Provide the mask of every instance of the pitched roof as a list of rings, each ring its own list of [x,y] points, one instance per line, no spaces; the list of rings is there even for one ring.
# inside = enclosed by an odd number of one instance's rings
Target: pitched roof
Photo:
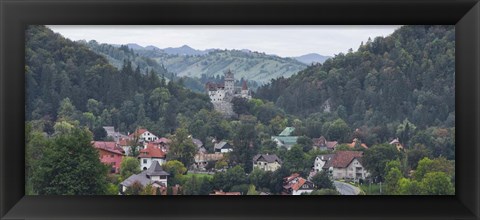
[[[301,188],[304,184],[308,183],[309,184],[313,184],[313,183],[301,177],[300,176],[298,173],[293,173],[291,176],[287,177],[284,178],[284,183],[283,188],[288,190],[289,189],[297,190]]]
[[[349,146],[347,147],[354,148],[355,146],[357,140],[359,140],[355,138],[352,143],[346,145]],[[362,143],[361,142],[360,146],[366,149],[368,149],[368,146],[366,144]]]
[[[225,87],[223,83],[217,83],[211,82],[207,82],[205,85],[206,89],[210,91],[215,91],[221,89],[223,89]]]
[[[329,149],[334,149],[334,147],[339,143],[336,141],[327,141],[326,144],[328,146],[325,146]]]
[[[166,154],[159,148],[154,146],[154,144],[150,143],[148,143],[146,148],[141,150],[140,151],[139,158],[165,158]]]
[[[318,137],[320,138],[313,138],[312,140],[314,145],[316,146],[320,146],[326,144],[326,138],[323,136]]]
[[[271,139],[273,140],[277,139],[279,141],[283,144],[288,145],[293,145],[297,143],[298,136],[272,136]]]
[[[246,80],[244,80],[242,84],[242,90],[248,90],[248,88]]]
[[[359,159],[359,162],[361,159],[359,158],[363,157],[363,152],[359,151],[337,151],[336,153],[335,151],[335,155],[332,160],[327,161],[323,167],[324,168],[334,167],[335,168],[344,168],[348,166],[355,158]]]
[[[158,161],[153,161],[152,165],[146,170],[144,171],[146,175],[150,176],[169,175],[169,173],[165,172],[161,166]]]
[[[148,185],[148,184],[152,183],[152,180],[147,177],[145,173],[141,172],[143,173],[138,174],[134,174],[129,177],[122,182],[121,181],[121,185],[128,187],[131,186],[134,182],[138,182],[144,186]]]
[[[334,158],[335,154],[326,154],[322,155],[319,155],[316,157],[324,161],[328,161]]]
[[[303,178],[300,177],[297,182],[292,185],[291,187],[293,190],[297,190],[307,182],[307,180]]]
[[[192,142],[198,147],[196,148],[199,148],[203,146],[203,142],[202,141],[198,139],[192,138]]]
[[[394,139],[388,144],[396,144],[400,143],[398,138]]]
[[[120,148],[115,142],[97,141],[92,141],[93,146],[98,149],[100,149],[113,153],[123,155],[123,149]]]
[[[124,138],[120,138],[122,139],[119,139],[118,144],[121,146],[129,146],[128,140]]]
[[[291,134],[295,129],[294,127],[287,127],[278,135],[281,136],[290,136]]]
[[[160,138],[154,141],[154,143],[163,143],[167,144],[171,143],[171,140],[164,137],[163,137],[161,138]]]
[[[134,174],[129,177],[122,182],[121,181],[121,185],[129,187],[130,186],[135,182],[138,182],[144,186],[155,183],[161,185],[163,184],[157,181],[153,181],[150,177],[151,176],[157,176],[164,175],[169,176],[169,173],[165,172],[157,161],[154,161],[150,167],[146,170],[145,170],[138,174]]]
[[[217,143],[214,145],[214,149],[223,149],[232,148],[231,145],[224,141],[220,141],[222,142]]]
[[[324,136],[319,137],[321,138],[313,138],[312,140],[314,144],[314,146],[321,147],[325,147],[329,149],[333,149],[338,143],[337,141],[327,141]]]
[[[286,182],[289,182],[296,178],[300,176],[300,174],[296,173],[294,173],[289,176],[284,178],[285,183]]]
[[[102,128],[106,131],[107,135],[108,136],[112,136],[112,138],[115,134],[115,131],[113,126],[105,126]]]
[[[281,164],[283,163],[281,159],[279,158],[274,154],[258,154],[253,157],[253,161],[255,162],[263,159],[265,161],[269,163],[274,163],[276,161]]]
[[[134,136],[138,137],[149,130],[145,129],[146,128],[138,128],[140,129],[136,129],[134,133],[130,134],[129,137],[136,137]]]

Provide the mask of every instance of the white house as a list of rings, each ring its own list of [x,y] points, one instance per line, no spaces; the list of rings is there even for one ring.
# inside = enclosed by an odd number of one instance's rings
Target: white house
[[[314,192],[314,185],[311,181],[301,178],[298,183],[293,186],[292,189],[292,195],[303,195],[301,194],[306,193],[310,194],[313,190]]]
[[[219,142],[214,144],[214,149],[215,153],[226,153],[232,151],[233,151],[233,147],[228,143],[225,141],[221,141]]]
[[[141,150],[138,156],[140,160],[140,169],[143,170],[147,170],[147,168],[151,166],[154,162],[158,162],[161,166],[162,165],[166,162],[166,154],[158,147],[154,144],[152,143],[148,143],[145,149]]]
[[[147,170],[145,170],[138,174],[134,174],[122,182],[120,184],[120,194],[124,194],[128,187],[130,187],[133,183],[137,182],[139,183],[144,187],[151,183],[154,188],[162,188],[162,187],[166,188],[168,185],[168,179],[169,173],[168,173],[164,171],[163,170],[161,166],[158,162],[154,162]]]
[[[132,139],[138,138],[139,142],[150,142],[154,141],[158,139],[158,137],[146,129],[145,129],[141,128],[143,129],[138,129],[133,133],[128,136]]]
[[[336,151],[332,159],[328,160],[324,165],[322,169],[325,171],[331,172],[333,179],[350,179],[355,180],[364,179],[370,175],[367,170],[363,167],[362,162],[363,152],[359,151]]]
[[[257,168],[264,171],[274,171],[281,167],[282,162],[283,164],[282,160],[275,155],[273,153],[272,155],[268,154],[257,154],[253,159],[253,167],[254,169]]]
[[[317,156],[314,162],[314,164],[313,169],[317,172],[322,171],[324,166],[325,165],[327,161],[331,160],[334,156],[336,154],[328,154],[324,155],[321,155]]]
[[[295,173],[290,176],[284,178],[283,190],[282,194],[285,195],[300,195],[304,193],[311,193],[314,189],[314,183],[301,177],[298,173]]]

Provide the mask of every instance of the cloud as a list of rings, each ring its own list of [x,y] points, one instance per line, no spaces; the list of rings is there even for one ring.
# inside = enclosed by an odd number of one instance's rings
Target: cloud
[[[370,37],[387,36],[400,26],[200,26],[103,26],[93,25],[89,26],[67,25],[50,25],[49,28],[72,40],[95,40],[101,43],[119,44],[136,43],[143,46],[153,45],[162,48],[188,45],[196,49],[208,49],[212,48],[227,49],[248,49],[286,57],[299,56],[304,54],[313,53],[332,56],[341,52],[345,53],[350,48],[356,50],[362,41],[366,41]]]

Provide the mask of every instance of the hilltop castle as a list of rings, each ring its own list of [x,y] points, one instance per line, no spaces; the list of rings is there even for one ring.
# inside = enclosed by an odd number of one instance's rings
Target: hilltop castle
[[[234,116],[232,101],[234,97],[239,97],[249,99],[251,99],[251,93],[247,86],[247,82],[244,80],[241,87],[235,87],[234,84],[235,81],[234,74],[229,70],[224,73],[224,83],[216,83],[208,82],[205,86],[211,101],[213,103],[215,110],[216,110],[227,116]]]

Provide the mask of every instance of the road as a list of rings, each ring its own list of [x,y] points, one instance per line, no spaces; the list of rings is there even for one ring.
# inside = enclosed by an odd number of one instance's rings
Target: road
[[[360,193],[360,189],[359,188],[346,183],[341,182],[337,181],[334,181],[334,184],[338,192],[342,195],[357,195]]]

